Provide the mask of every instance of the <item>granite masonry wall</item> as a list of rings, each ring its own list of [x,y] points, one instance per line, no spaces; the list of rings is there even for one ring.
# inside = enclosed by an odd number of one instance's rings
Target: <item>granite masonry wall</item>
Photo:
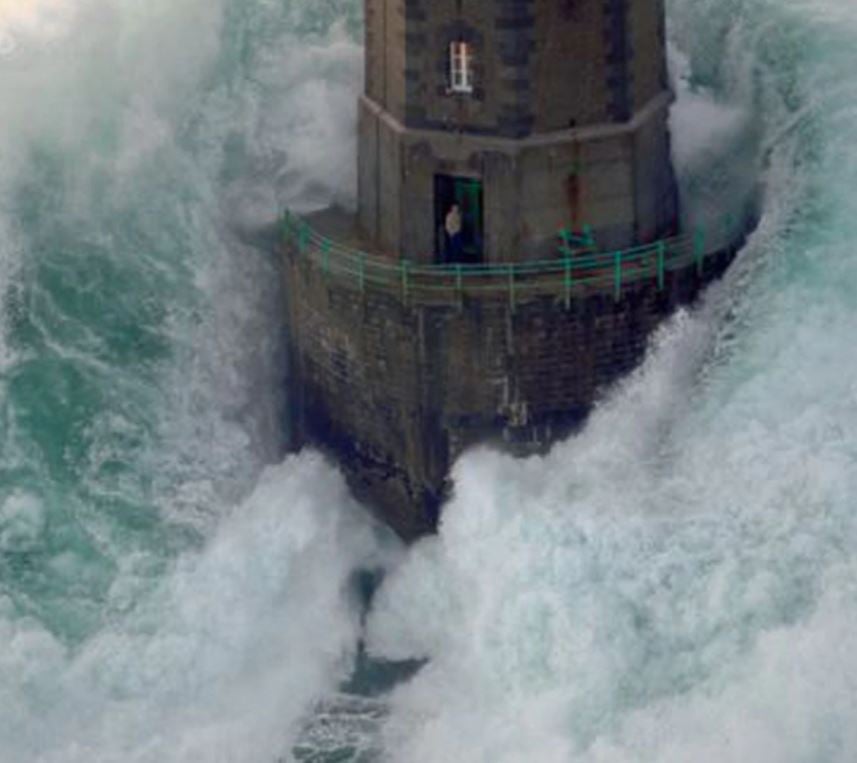
[[[354,491],[406,540],[435,529],[440,507],[449,489],[447,481],[450,466],[468,445],[491,440],[518,453],[538,450],[581,424],[601,392],[642,360],[649,335],[666,314],[695,297],[704,284],[721,274],[733,257],[733,248],[707,258],[702,273],[694,267],[668,274],[662,291],[652,281],[627,285],[618,301],[612,293],[579,296],[567,308],[562,298],[538,297],[512,305],[503,292],[478,299],[466,297],[460,305],[405,302],[399,292],[359,287],[355,280],[342,280],[325,273],[287,244],[285,250],[291,378],[289,382],[296,446],[307,441],[330,451],[341,465]]]
[[[358,230],[324,234],[346,247],[359,248],[396,265],[439,262],[449,177],[481,182],[483,230],[474,251],[487,264],[555,258],[559,229],[592,227],[599,251],[610,252],[671,237],[678,231],[678,202],[671,161],[668,113],[672,97],[667,80],[663,0],[366,0],[365,90],[359,105]],[[538,450],[580,425],[601,392],[641,360],[650,334],[662,318],[724,270],[735,250],[705,257],[704,267],[669,272],[661,289],[654,279],[627,284],[617,299],[610,286],[566,300],[534,288],[514,301],[506,290],[466,292],[463,300],[415,294],[327,271],[287,243],[285,250],[294,446],[308,441],[328,449],[342,466],[354,490],[407,540],[434,529],[448,486],[449,467],[468,445],[491,440],[518,453]],[[473,89],[465,94],[450,88],[450,43],[469,42],[473,61]]]
[[[591,226],[602,249],[619,249],[674,234],[678,215],[675,182],[671,166],[667,113],[672,98],[666,76],[663,0],[366,0],[366,84],[359,111],[359,218],[364,231],[383,249],[416,261],[433,261],[437,255],[435,176],[448,175],[482,181],[484,188],[484,260],[498,262],[526,256],[543,257],[553,250],[559,228]],[[449,91],[449,44],[461,40],[473,46],[474,84],[472,94]]]

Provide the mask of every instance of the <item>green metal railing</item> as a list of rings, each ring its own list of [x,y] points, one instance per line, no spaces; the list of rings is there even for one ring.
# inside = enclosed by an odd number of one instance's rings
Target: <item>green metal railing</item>
[[[370,288],[397,292],[405,302],[457,302],[460,306],[466,296],[508,298],[511,307],[532,296],[553,296],[561,299],[568,308],[575,297],[596,293],[612,294],[618,302],[627,287],[649,280],[663,291],[668,273],[692,267],[701,275],[707,258],[724,251],[726,243],[709,250],[707,242],[716,240],[733,243],[738,233],[733,218],[727,218],[717,236],[700,228],[691,233],[620,251],[610,252],[593,252],[591,236],[583,241],[560,234],[556,257],[552,259],[502,263],[425,264],[389,258],[351,248],[319,234],[298,216],[286,211],[282,221],[282,234],[296,246],[297,252],[317,265],[324,274],[349,280],[362,292]]]

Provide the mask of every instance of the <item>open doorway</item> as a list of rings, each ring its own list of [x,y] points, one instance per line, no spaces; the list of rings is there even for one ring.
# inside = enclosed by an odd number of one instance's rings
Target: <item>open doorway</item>
[[[440,174],[435,176],[435,205],[436,257],[439,262],[454,263],[479,263],[483,261],[483,189],[481,180],[471,178]],[[461,231],[459,240],[453,242],[447,232],[447,218],[454,205],[458,205]]]

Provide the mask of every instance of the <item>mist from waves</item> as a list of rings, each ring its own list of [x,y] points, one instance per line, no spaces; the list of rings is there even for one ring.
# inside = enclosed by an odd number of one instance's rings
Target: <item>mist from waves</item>
[[[273,222],[284,205],[308,208],[335,200],[353,204],[354,106],[361,81],[358,2],[209,0],[0,0],[0,646],[0,761],[270,761],[287,752],[317,698],[335,689],[351,668],[360,622],[352,572],[386,555],[379,533],[352,502],[336,470],[311,453],[281,463],[284,404],[280,279],[272,253],[249,246],[235,233]]]
[[[398,761],[596,761],[853,760],[856,666],[847,646],[856,621],[853,544],[855,378],[847,349],[855,318],[853,91],[857,15],[846,0],[671,0],[671,61],[680,96],[673,113],[674,142],[686,205],[712,215],[732,187],[766,180],[762,224],[735,267],[697,310],[677,315],[656,338],[645,367],[606,396],[585,432],[541,458],[520,462],[483,450],[462,458],[441,534],[401,556],[352,503],[335,471],[313,453],[280,463],[283,399],[276,263],[232,232],[270,222],[283,205],[306,208],[354,200],[354,106],[360,67],[358,2],[337,0],[263,1],[0,0],[0,103],[0,178],[0,759],[19,761],[247,761],[287,756],[321,698],[338,698],[362,629],[351,581],[355,569],[383,565],[389,570],[368,623],[371,650],[389,658],[430,658],[426,667],[375,705],[372,723],[355,726],[339,712],[322,718],[321,748]]]
[[[684,193],[692,196],[748,171],[762,173],[764,194],[762,223],[723,282],[710,290],[698,308],[680,313],[658,333],[643,368],[606,395],[584,432],[542,457],[519,462],[485,449],[466,455],[455,468],[455,491],[438,538],[423,541],[386,582],[368,624],[374,654],[430,660],[412,681],[395,689],[382,741],[390,760],[402,761],[696,761],[851,761],[857,757],[857,659],[850,644],[857,622],[857,356],[850,350],[857,325],[857,152],[854,148],[857,56],[857,7],[848,0],[674,0],[669,4],[672,58],[681,96],[672,117]],[[741,133],[758,138],[749,161]]]

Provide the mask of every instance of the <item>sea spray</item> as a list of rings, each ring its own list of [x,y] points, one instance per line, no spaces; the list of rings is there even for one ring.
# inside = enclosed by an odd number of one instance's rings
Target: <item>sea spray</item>
[[[519,462],[482,450],[463,459],[440,537],[416,547],[399,570],[381,552],[334,470],[313,455],[262,471],[279,448],[279,312],[276,262],[233,237],[229,226],[272,222],[281,207],[353,201],[353,103],[359,89],[358,2],[200,3],[46,2],[40,8],[64,8],[49,33],[27,19],[0,27],[0,287],[0,758],[18,761],[268,760],[289,754],[304,717],[347,676],[360,621],[346,584],[355,566],[391,567],[369,625],[372,648],[393,658],[428,657],[431,662],[391,696],[391,717],[381,737],[353,746],[361,751],[383,745],[390,760],[684,761],[854,759],[855,668],[847,649],[855,612],[853,546],[855,375],[847,349],[855,327],[853,93],[855,14],[846,0],[795,2],[676,0],[670,4],[671,35],[689,64],[679,88],[698,98],[675,129],[704,117],[724,129],[675,137],[699,169],[717,164],[703,152],[759,119],[762,139],[750,166],[766,184],[761,232],[701,309],[679,315],[658,337],[645,368],[609,394],[584,433],[542,459]],[[387,714],[383,699],[367,704],[369,735]],[[321,714],[328,743],[340,720]]]
[[[428,667],[394,693],[384,740],[389,760],[596,761],[851,760],[857,752],[851,720],[857,703],[857,662],[841,645],[855,617],[854,556],[857,440],[850,430],[857,419],[854,356],[848,349],[857,317],[857,261],[852,254],[855,229],[855,156],[849,131],[850,100],[839,97],[854,70],[855,9],[846,2],[717,4],[685,0],[671,5],[675,46],[688,57],[691,88],[762,121],[756,165],[766,186],[761,227],[726,278],[692,312],[679,315],[662,329],[643,368],[607,395],[582,434],[541,457],[519,462],[484,449],[465,456],[455,470],[455,489],[438,538],[423,541],[381,591],[370,627],[370,648],[380,655],[429,658]]]
[[[371,522],[353,505],[336,470],[313,455],[268,467],[282,459],[283,382],[279,272],[274,254],[242,242],[246,228],[274,222],[283,205],[348,200],[360,47],[338,18],[355,17],[356,3],[155,2],[142,5],[116,0],[0,4],[0,363],[0,759],[19,761],[271,760],[291,747],[302,715],[347,675],[357,640],[359,607],[348,594],[353,567],[379,562]]]
[[[348,498],[343,483],[319,457],[305,457],[265,471],[252,495],[222,524],[201,551],[180,556],[143,596],[136,577],[150,574],[146,558],[129,558],[104,598],[105,625],[76,647],[65,645],[33,619],[4,620],[6,646],[0,665],[3,705],[13,709],[0,720],[0,742],[8,760],[80,761],[98,760],[163,761],[271,759],[288,746],[303,715],[322,687],[332,689],[333,679],[346,677],[358,622],[358,603],[349,601],[346,580],[355,565],[373,562],[376,544],[370,529]],[[30,528],[21,525],[22,506],[17,506],[19,544]],[[72,559],[67,574],[76,575]]]

